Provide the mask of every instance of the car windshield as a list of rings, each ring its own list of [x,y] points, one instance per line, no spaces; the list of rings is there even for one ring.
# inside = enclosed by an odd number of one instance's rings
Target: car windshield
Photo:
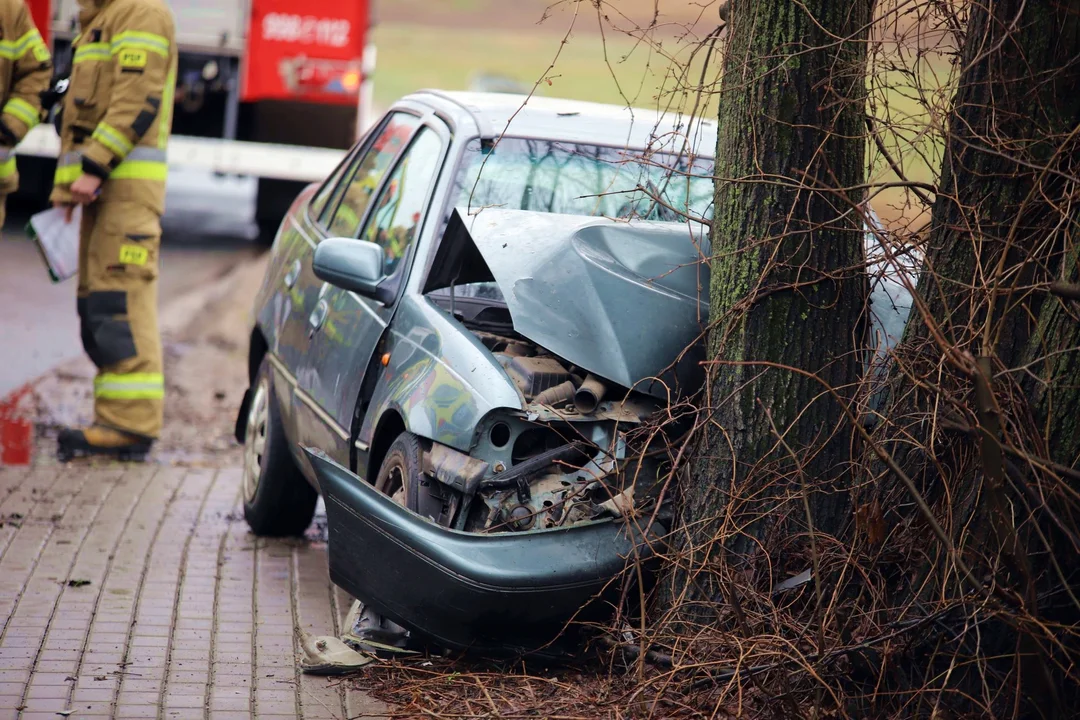
[[[589,216],[674,222],[685,222],[687,217],[711,220],[713,196],[712,160],[698,158],[691,164],[685,156],[661,153],[645,153],[617,148],[566,142],[505,137],[490,146],[475,139],[468,145],[455,181],[454,205],[474,211],[487,207]]]

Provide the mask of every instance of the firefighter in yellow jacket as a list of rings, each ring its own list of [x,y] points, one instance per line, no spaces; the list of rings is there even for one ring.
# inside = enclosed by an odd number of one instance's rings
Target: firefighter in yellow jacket
[[[84,349],[99,370],[94,382],[95,418],[90,428],[64,430],[58,439],[61,459],[100,454],[131,460],[143,459],[162,428],[164,383],[157,313],[158,258],[167,171],[166,148],[170,132],[177,62],[173,16],[164,0],[80,0],[80,33],[73,42],[73,65],[63,107],[60,151],[52,200],[58,206],[82,205],[78,305]]]
[[[41,121],[41,93],[48,88],[51,75],[51,55],[34,23],[24,0],[0,0],[0,109],[0,205],[0,228],[5,220],[6,197],[18,189],[18,178],[14,148],[23,138],[27,132]]]

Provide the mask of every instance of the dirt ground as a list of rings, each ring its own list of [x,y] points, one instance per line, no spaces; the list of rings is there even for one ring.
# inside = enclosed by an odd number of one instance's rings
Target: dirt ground
[[[150,457],[150,462],[185,467],[238,467],[241,462],[241,449],[233,437],[236,413],[247,386],[246,358],[254,298],[266,267],[267,254],[254,260],[243,262],[209,286],[198,289],[168,304],[161,314],[166,383],[165,422],[163,432]],[[88,358],[82,357],[60,366],[33,385],[34,424],[36,424],[35,465],[55,462],[55,438],[61,426],[84,425],[92,421],[92,380],[96,371]]]

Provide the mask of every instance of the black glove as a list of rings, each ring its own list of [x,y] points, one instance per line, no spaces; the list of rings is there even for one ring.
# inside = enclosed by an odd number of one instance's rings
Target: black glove
[[[43,109],[47,114],[55,110],[52,115],[52,121],[59,135],[62,125],[63,97],[66,93],[70,82],[70,73],[66,71],[58,71],[52,78],[48,89],[40,93]]]

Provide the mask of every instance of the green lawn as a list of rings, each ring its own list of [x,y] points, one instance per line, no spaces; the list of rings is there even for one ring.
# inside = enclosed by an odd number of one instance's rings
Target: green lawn
[[[650,107],[656,107],[662,87],[675,85],[667,76],[670,61],[644,45],[637,45],[625,36],[609,37],[606,42],[596,33],[575,34],[559,52],[563,36],[550,32],[519,32],[489,29],[481,30],[444,29],[418,25],[383,23],[375,28],[373,35],[379,53],[375,77],[375,99],[379,107],[385,107],[406,93],[422,88],[467,89],[476,73],[498,74],[513,78],[529,87],[541,80],[537,93],[541,95]],[[554,69],[547,70],[559,53]],[[679,58],[685,57],[689,50],[684,48]]]

